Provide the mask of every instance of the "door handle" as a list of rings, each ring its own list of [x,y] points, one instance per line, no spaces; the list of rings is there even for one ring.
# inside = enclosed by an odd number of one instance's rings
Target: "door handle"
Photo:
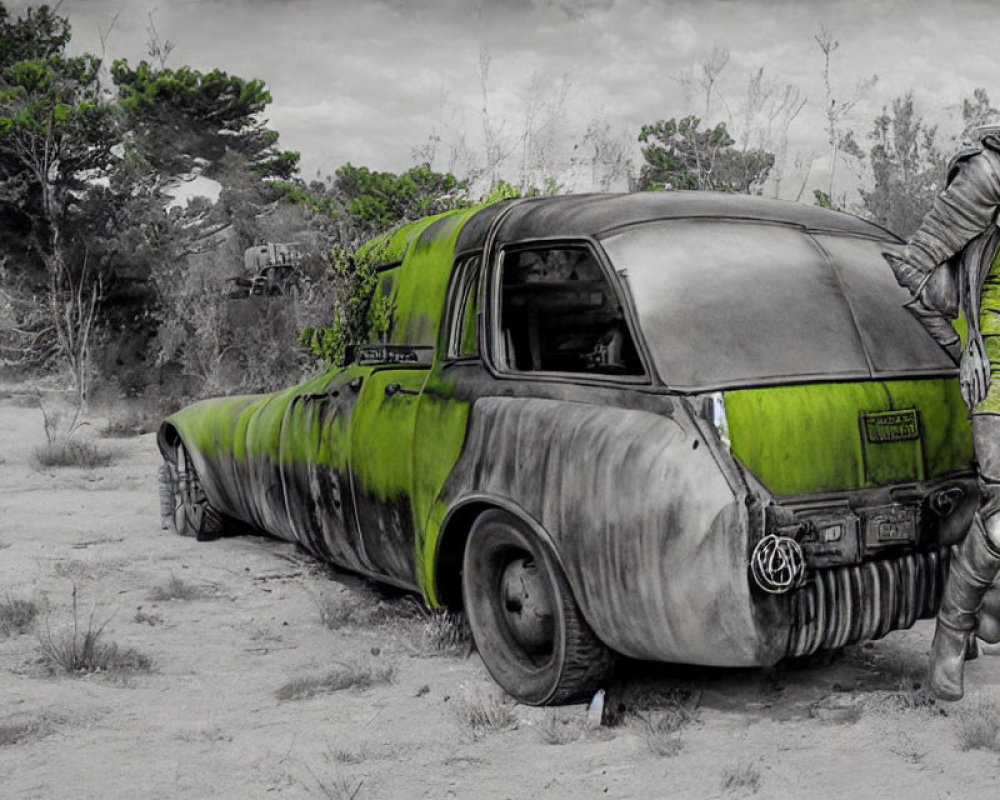
[[[353,392],[357,393],[360,389],[362,385],[363,381],[362,377],[358,376],[351,380],[347,385]]]
[[[399,383],[394,382],[386,385],[385,390],[385,396],[389,399],[397,394],[400,394],[416,396],[420,396],[420,391],[403,388]]]

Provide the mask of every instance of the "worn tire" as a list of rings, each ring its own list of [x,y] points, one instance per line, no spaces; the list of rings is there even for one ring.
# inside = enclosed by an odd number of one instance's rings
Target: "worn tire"
[[[203,490],[187,449],[181,442],[177,447],[173,463],[167,462],[160,469],[160,484],[161,525],[183,536],[190,536],[202,541],[218,538],[224,531],[224,519],[211,505]]]
[[[531,705],[558,704],[591,695],[609,677],[613,664],[613,654],[597,637],[582,616],[565,575],[549,547],[521,521],[506,511],[490,510],[477,517],[467,541],[463,563],[463,599],[475,644],[489,672],[500,686],[520,702]]]

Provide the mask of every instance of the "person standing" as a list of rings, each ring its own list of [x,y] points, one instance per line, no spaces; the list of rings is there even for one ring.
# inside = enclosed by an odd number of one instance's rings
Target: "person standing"
[[[960,388],[971,415],[975,452],[980,476],[981,504],[964,539],[954,547],[931,648],[930,687],[940,699],[957,700],[963,696],[964,661],[976,654],[975,635],[986,641],[1000,641],[1000,592],[989,592],[1000,571],[1000,226],[1000,126],[984,126],[972,132],[976,145],[958,152],[949,164],[945,189],[941,190],[917,230],[909,238],[901,254],[884,253],[899,282],[915,296],[907,306],[944,347],[960,357]],[[947,319],[956,317],[961,308],[968,328],[964,346]]]

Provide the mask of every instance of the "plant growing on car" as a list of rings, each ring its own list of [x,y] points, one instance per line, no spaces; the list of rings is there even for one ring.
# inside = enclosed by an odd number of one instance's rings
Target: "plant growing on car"
[[[330,326],[305,328],[300,334],[300,344],[308,348],[313,355],[334,366],[344,366],[347,362],[350,348],[363,343],[370,332],[381,341],[391,328],[393,309],[390,297],[375,297],[378,284],[378,267],[386,261],[387,245],[374,246],[353,250],[337,247],[330,252],[327,259],[327,271],[334,289],[334,316]]]

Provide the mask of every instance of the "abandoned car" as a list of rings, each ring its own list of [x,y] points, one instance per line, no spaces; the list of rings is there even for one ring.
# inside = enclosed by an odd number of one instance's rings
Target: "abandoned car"
[[[495,680],[522,703],[555,703],[586,695],[606,680],[615,653],[646,660],[725,666],[763,665],[884,635],[936,613],[951,544],[963,535],[978,503],[970,430],[952,359],[902,306],[908,300],[880,254],[899,241],[875,224],[821,208],[751,197],[693,192],[532,198],[448,213],[406,226],[382,240],[376,299],[390,309],[388,328],[354,351],[351,364],[281,393],[200,401],[166,419],[159,432],[169,516],[180,533],[206,537],[236,522],[298,543],[316,556],[367,576],[420,592],[431,607],[465,608],[478,651]]]

